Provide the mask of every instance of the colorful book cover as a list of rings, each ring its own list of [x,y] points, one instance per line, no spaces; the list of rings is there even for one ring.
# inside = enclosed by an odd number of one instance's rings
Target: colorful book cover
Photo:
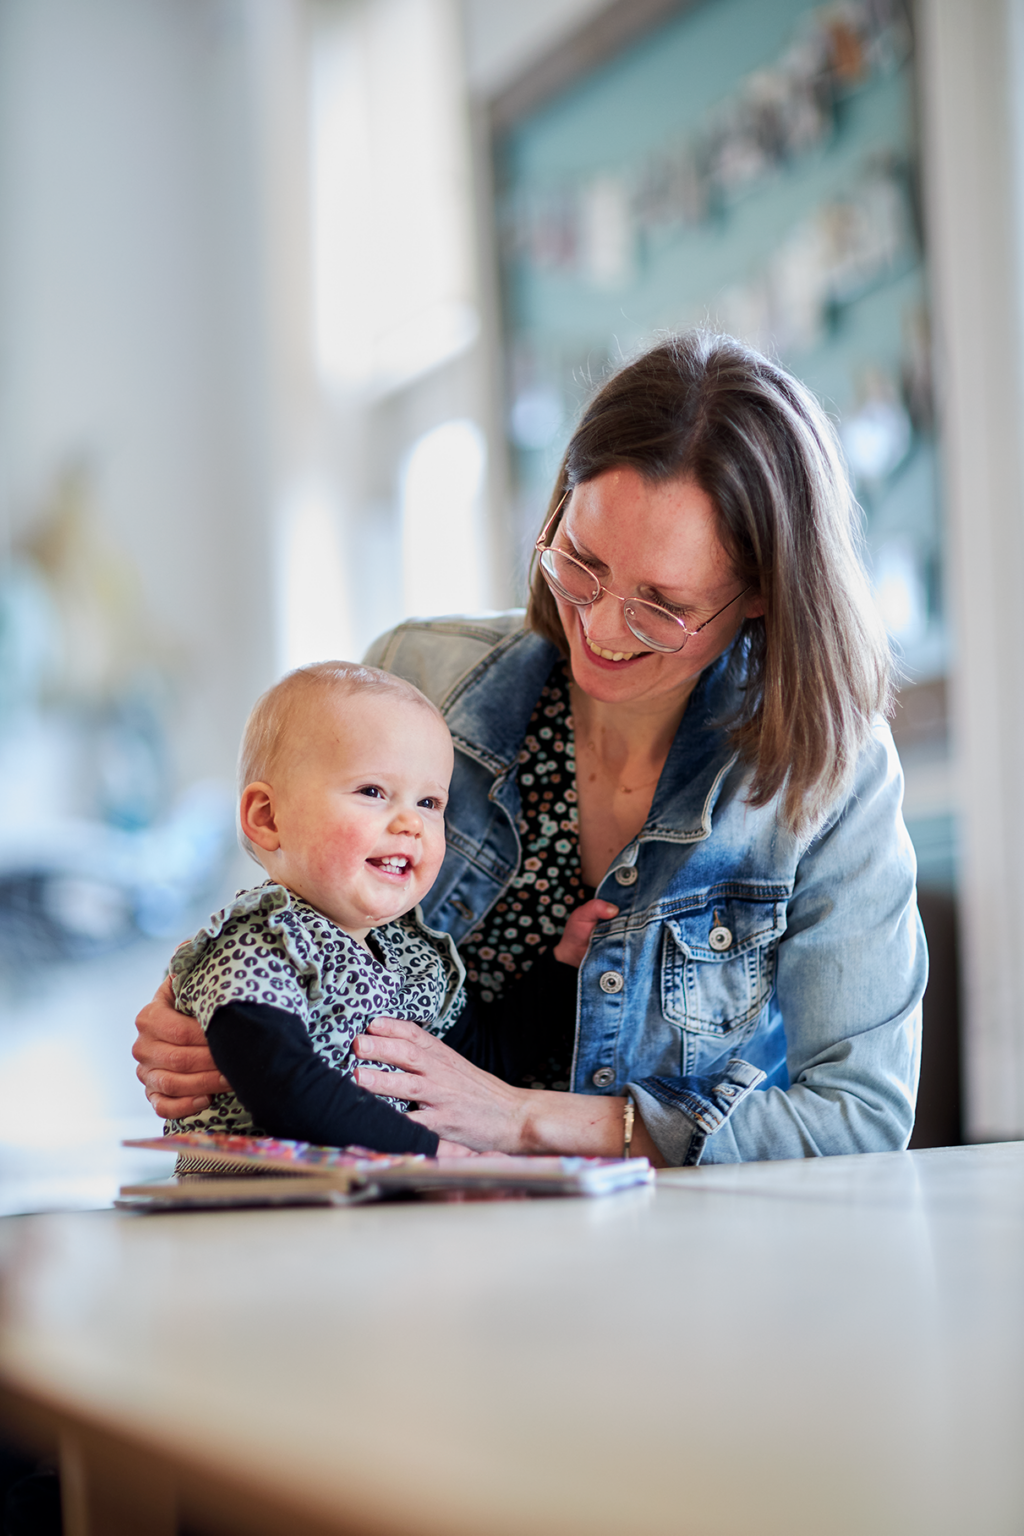
[[[654,1172],[646,1158],[616,1159],[548,1156],[526,1157],[486,1154],[462,1158],[429,1159],[419,1155],[389,1155],[353,1147],[340,1149],[281,1139],[198,1132],[186,1132],[126,1141],[124,1146],[178,1153],[184,1203],[197,1204],[201,1198],[199,1186],[205,1184],[210,1203],[232,1203],[228,1195],[244,1192],[245,1176],[278,1175],[265,1203],[287,1203],[287,1183],[302,1176],[302,1195],[311,1199],[316,1187],[363,1198],[447,1191],[498,1191],[527,1194],[601,1195],[653,1181]],[[225,1200],[215,1200],[214,1184],[226,1184],[228,1175],[240,1188],[222,1191]],[[158,1201],[166,1210],[174,1187],[164,1183]],[[138,1200],[145,1195],[143,1185],[121,1192]],[[198,1163],[204,1179],[187,1178]],[[254,1203],[257,1192],[254,1187],[247,1203]]]
[[[220,1165],[254,1173],[267,1172],[315,1175],[347,1183],[356,1172],[384,1167],[401,1166],[424,1159],[411,1155],[393,1156],[355,1147],[341,1149],[276,1138],[205,1132],[177,1132],[158,1137],[126,1140],[124,1146],[164,1152],[175,1152],[188,1163],[197,1162],[215,1168]]]

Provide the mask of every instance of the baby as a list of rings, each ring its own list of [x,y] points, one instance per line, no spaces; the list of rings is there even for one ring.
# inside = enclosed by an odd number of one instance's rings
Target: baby
[[[452,740],[440,712],[415,686],[375,668],[331,661],[293,671],[260,698],[247,721],[239,759],[241,837],[267,875],[265,882],[240,894],[172,958],[170,971],[177,1008],[199,1020],[218,1068],[233,1086],[200,1114],[167,1122],[168,1131],[195,1130],[271,1135],[336,1146],[357,1145],[384,1152],[466,1153],[402,1114],[407,1102],[372,1095],[356,1083],[355,1037],[381,1014],[412,1020],[440,1037],[462,1009],[464,969],[450,936],[427,928],[414,912],[440,871],[445,849],[444,815],[453,764]],[[616,909],[591,901],[571,916],[555,954],[567,963],[579,966],[595,922]],[[201,1167],[202,1159],[184,1159],[178,1171]]]
[[[330,1145],[359,1145],[382,1151],[438,1154],[439,1137],[401,1114],[406,1102],[377,1098],[356,1085],[353,1040],[379,1014],[411,1019],[441,1036],[461,1010],[463,968],[450,937],[425,928],[413,911],[438,875],[445,849],[444,813],[453,763],[452,740],[440,713],[414,686],[376,669],[336,662],[307,666],[285,677],[258,701],[246,725],[240,755],[240,830],[245,846],[268,874],[263,884],[241,893],[172,958],[170,969],[177,1007],[200,1021],[217,1066],[234,1087],[199,1115],[168,1122],[168,1129],[275,1135]]]

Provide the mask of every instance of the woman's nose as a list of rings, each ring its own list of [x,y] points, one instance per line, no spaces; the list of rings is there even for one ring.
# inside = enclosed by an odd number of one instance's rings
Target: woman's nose
[[[625,621],[624,612],[624,600],[606,588],[602,587],[596,599],[584,609],[587,617],[585,628],[589,637],[602,645],[605,638],[619,638],[631,634]],[[615,600],[613,602],[601,604],[605,597]],[[600,606],[602,612],[596,613]]]

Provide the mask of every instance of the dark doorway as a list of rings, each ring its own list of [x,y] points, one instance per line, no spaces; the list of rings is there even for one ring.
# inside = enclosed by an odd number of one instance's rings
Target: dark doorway
[[[921,1075],[916,1123],[910,1143],[911,1149],[962,1144],[960,993],[959,942],[955,899],[948,892],[923,888],[917,896],[929,948],[930,974],[923,1005],[923,1042]]]

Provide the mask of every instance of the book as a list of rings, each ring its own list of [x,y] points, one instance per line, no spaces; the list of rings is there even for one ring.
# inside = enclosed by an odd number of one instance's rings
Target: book
[[[204,1172],[184,1172],[177,1179],[122,1187],[121,1208],[154,1209],[213,1206],[291,1204],[346,1204],[398,1195],[476,1192],[529,1195],[604,1195],[653,1181],[654,1172],[646,1158],[616,1159],[547,1156],[513,1157],[498,1154],[436,1160],[419,1155],[388,1155],[357,1148],[336,1149],[290,1140],[184,1131],[160,1137],[127,1140],[124,1146],[170,1152],[203,1165]]]
[[[178,1154],[178,1173],[229,1173],[266,1175],[270,1173],[295,1176],[315,1174],[345,1188],[352,1181],[365,1182],[364,1172],[367,1167],[376,1168],[422,1160],[414,1156],[385,1154],[354,1147],[341,1149],[276,1138],[212,1132],[178,1132],[156,1137],[124,1140],[123,1146]]]
[[[114,1203],[117,1208],[131,1210],[217,1209],[295,1205],[335,1206],[361,1203],[371,1196],[377,1198],[373,1186],[346,1190],[325,1179],[272,1175],[265,1177],[186,1174],[163,1180],[121,1186],[119,1197]]]

